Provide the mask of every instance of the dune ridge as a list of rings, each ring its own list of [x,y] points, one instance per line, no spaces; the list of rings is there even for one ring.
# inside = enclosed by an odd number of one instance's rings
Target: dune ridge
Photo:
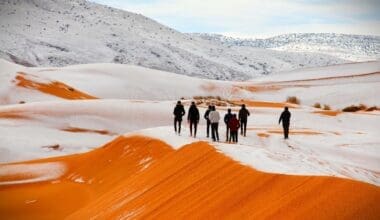
[[[295,176],[260,172],[232,160],[205,142],[197,142],[184,146],[178,150],[174,150],[170,146],[159,140],[141,136],[121,136],[102,147],[86,153],[13,164],[29,164],[60,163],[66,167],[66,173],[56,180],[13,185],[0,186],[0,198],[8,198],[0,200],[0,214],[7,219],[27,218],[32,219],[44,219],[59,218],[78,219],[147,218],[155,219],[192,218],[232,218],[236,219],[249,218],[293,218],[326,219],[343,218],[380,219],[380,212],[377,208],[380,201],[380,188],[373,185],[356,181],[331,177],[305,176]],[[9,173],[4,179],[20,178]]]

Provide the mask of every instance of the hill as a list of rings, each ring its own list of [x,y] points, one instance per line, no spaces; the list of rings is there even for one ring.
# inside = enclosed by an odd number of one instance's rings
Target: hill
[[[35,0],[31,1],[0,1],[0,57],[23,65],[34,66],[63,66],[76,64],[99,63],[111,63],[130,64],[192,76],[211,79],[230,80],[244,80],[270,73],[285,71],[306,67],[323,66],[347,62],[349,61],[320,53],[277,51],[251,47],[231,47],[218,42],[205,40],[197,36],[192,36],[176,31],[142,15],[112,8],[83,0],[66,1],[62,0]]]

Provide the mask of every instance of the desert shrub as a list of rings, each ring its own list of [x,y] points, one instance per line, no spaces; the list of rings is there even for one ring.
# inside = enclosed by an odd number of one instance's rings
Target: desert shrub
[[[193,99],[196,100],[200,100],[204,98],[201,96],[194,96]]]
[[[341,111],[346,112],[351,112],[364,111],[368,111],[369,107],[368,109],[367,106],[363,104],[359,104],[361,105],[353,105],[346,107]],[[375,106],[374,106],[375,108],[377,107]]]
[[[360,110],[359,106],[352,105],[347,107],[346,107],[341,110],[344,112],[356,112]]]
[[[215,104],[215,106],[225,106],[223,107],[227,106],[227,103],[220,101],[216,101]]]
[[[300,100],[295,96],[291,96],[287,97],[287,98],[286,102],[294,104],[300,104]]]
[[[344,112],[355,112],[360,110],[361,109],[357,106],[353,105],[346,107],[341,110]]]
[[[323,110],[331,110],[331,107],[329,105],[325,104],[323,106]]]
[[[377,106],[374,106],[367,108],[366,111],[371,111],[380,110]]]
[[[364,110],[363,111],[367,109],[367,106],[363,104],[360,104],[359,107],[360,110]]]
[[[315,108],[321,108],[321,104],[317,102],[318,103],[316,103],[312,106]]]

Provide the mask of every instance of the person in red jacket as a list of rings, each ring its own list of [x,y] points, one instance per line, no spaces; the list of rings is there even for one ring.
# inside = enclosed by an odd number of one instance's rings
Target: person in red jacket
[[[231,142],[231,138],[233,143],[237,143],[238,141],[238,130],[240,126],[239,120],[237,119],[236,114],[233,114],[231,119],[229,120],[228,124],[230,131],[230,137],[229,142]]]

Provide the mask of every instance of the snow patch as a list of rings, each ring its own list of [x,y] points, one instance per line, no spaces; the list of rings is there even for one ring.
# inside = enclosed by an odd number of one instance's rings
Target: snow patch
[[[29,183],[33,183],[52,180],[58,179],[60,177],[65,173],[66,167],[62,163],[54,162],[46,162],[48,163],[26,164],[18,164],[0,165],[0,177],[6,180],[1,182],[0,181],[0,185],[13,185]]]

